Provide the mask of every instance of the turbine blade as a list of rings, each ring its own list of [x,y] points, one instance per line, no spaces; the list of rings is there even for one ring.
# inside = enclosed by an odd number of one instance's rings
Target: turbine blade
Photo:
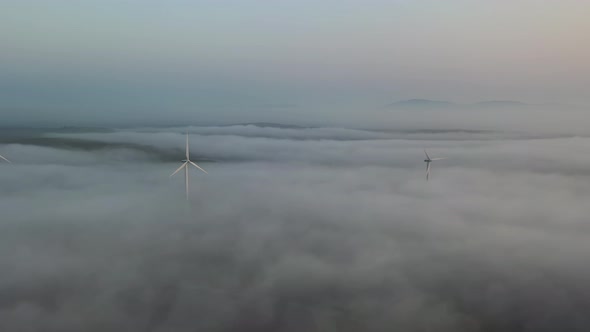
[[[189,135],[187,131],[186,138],[186,159],[187,161],[190,160],[189,153],[190,155],[189,150]]]
[[[191,161],[188,162],[200,170],[207,174],[208,174],[206,171],[195,163]]]
[[[448,159],[446,157],[444,158],[436,158],[430,159],[433,161],[437,160],[441,160]]]
[[[175,172],[170,175],[170,177],[174,176],[176,174],[185,167],[187,167],[187,162],[186,162],[182,164]]]
[[[9,163],[12,163],[10,161],[1,155],[0,154],[0,159],[4,160]]]
[[[426,150],[424,150],[426,157],[428,160],[432,160],[431,159],[427,153]]]
[[[186,196],[187,202],[189,199],[189,172],[188,165],[186,165],[185,170],[185,182],[186,192]]]

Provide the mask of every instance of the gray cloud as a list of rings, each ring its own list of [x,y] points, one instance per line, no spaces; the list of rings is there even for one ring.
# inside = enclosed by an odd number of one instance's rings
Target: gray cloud
[[[587,137],[548,137],[541,139],[510,133],[431,133],[354,131],[335,128],[303,129],[217,128],[192,128],[192,153],[202,158],[209,175],[194,173],[190,205],[184,201],[182,178],[167,178],[182,157],[182,129],[123,130],[106,133],[44,134],[48,138],[79,141],[77,145],[19,139],[0,145],[0,152],[16,161],[14,165],[0,164],[0,248],[5,254],[0,257],[0,330],[12,331],[391,331],[585,331],[590,323],[584,309],[590,298],[588,283],[590,272],[585,263],[588,250],[587,202]],[[451,157],[434,165],[432,181],[425,183],[421,149],[427,147],[433,154]]]

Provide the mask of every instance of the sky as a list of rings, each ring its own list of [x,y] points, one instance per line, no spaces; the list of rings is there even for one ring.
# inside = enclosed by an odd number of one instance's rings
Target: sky
[[[531,103],[589,104],[590,50],[586,37],[590,31],[590,2],[573,0],[555,1],[531,0],[507,1],[459,0],[443,1],[427,0],[253,1],[119,0],[87,1],[0,0],[0,95],[3,124],[36,122],[99,123],[177,122],[218,123],[229,117],[235,121],[261,121],[328,122],[340,117],[359,118],[367,111],[401,99],[421,98],[471,102],[486,100],[519,100]]]

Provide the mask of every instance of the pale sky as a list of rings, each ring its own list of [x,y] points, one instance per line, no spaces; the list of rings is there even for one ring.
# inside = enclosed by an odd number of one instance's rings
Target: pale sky
[[[157,115],[164,111],[181,116],[186,113],[201,112],[205,118],[232,109],[248,109],[252,118],[263,118],[271,112],[296,113],[298,108],[349,105],[375,107],[396,100],[414,98],[442,99],[463,102],[486,100],[520,100],[533,103],[559,102],[590,105],[590,1],[576,0],[328,0],[322,1],[300,0],[269,1],[255,0],[171,0],[167,1],[145,0],[0,0],[0,112],[14,116],[55,112],[69,116],[89,116],[98,119],[97,110],[120,118]]]

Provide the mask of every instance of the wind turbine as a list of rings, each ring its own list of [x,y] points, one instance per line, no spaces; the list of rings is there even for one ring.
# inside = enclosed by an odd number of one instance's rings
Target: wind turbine
[[[430,174],[431,168],[431,164],[433,161],[447,159],[445,158],[430,158],[426,151],[427,150],[424,150],[426,157],[427,158],[423,161],[426,162],[426,177],[427,181],[428,181]]]
[[[0,159],[1,159],[9,163],[11,163],[9,160],[1,155],[0,154]]]
[[[193,165],[194,166],[200,170],[208,174],[207,172],[195,163],[190,160],[189,143],[189,136],[187,132],[186,137],[186,159],[182,160],[183,164],[173,173],[169,176],[171,177],[183,169],[184,169],[185,173],[186,198],[188,201],[189,197],[189,165]]]

